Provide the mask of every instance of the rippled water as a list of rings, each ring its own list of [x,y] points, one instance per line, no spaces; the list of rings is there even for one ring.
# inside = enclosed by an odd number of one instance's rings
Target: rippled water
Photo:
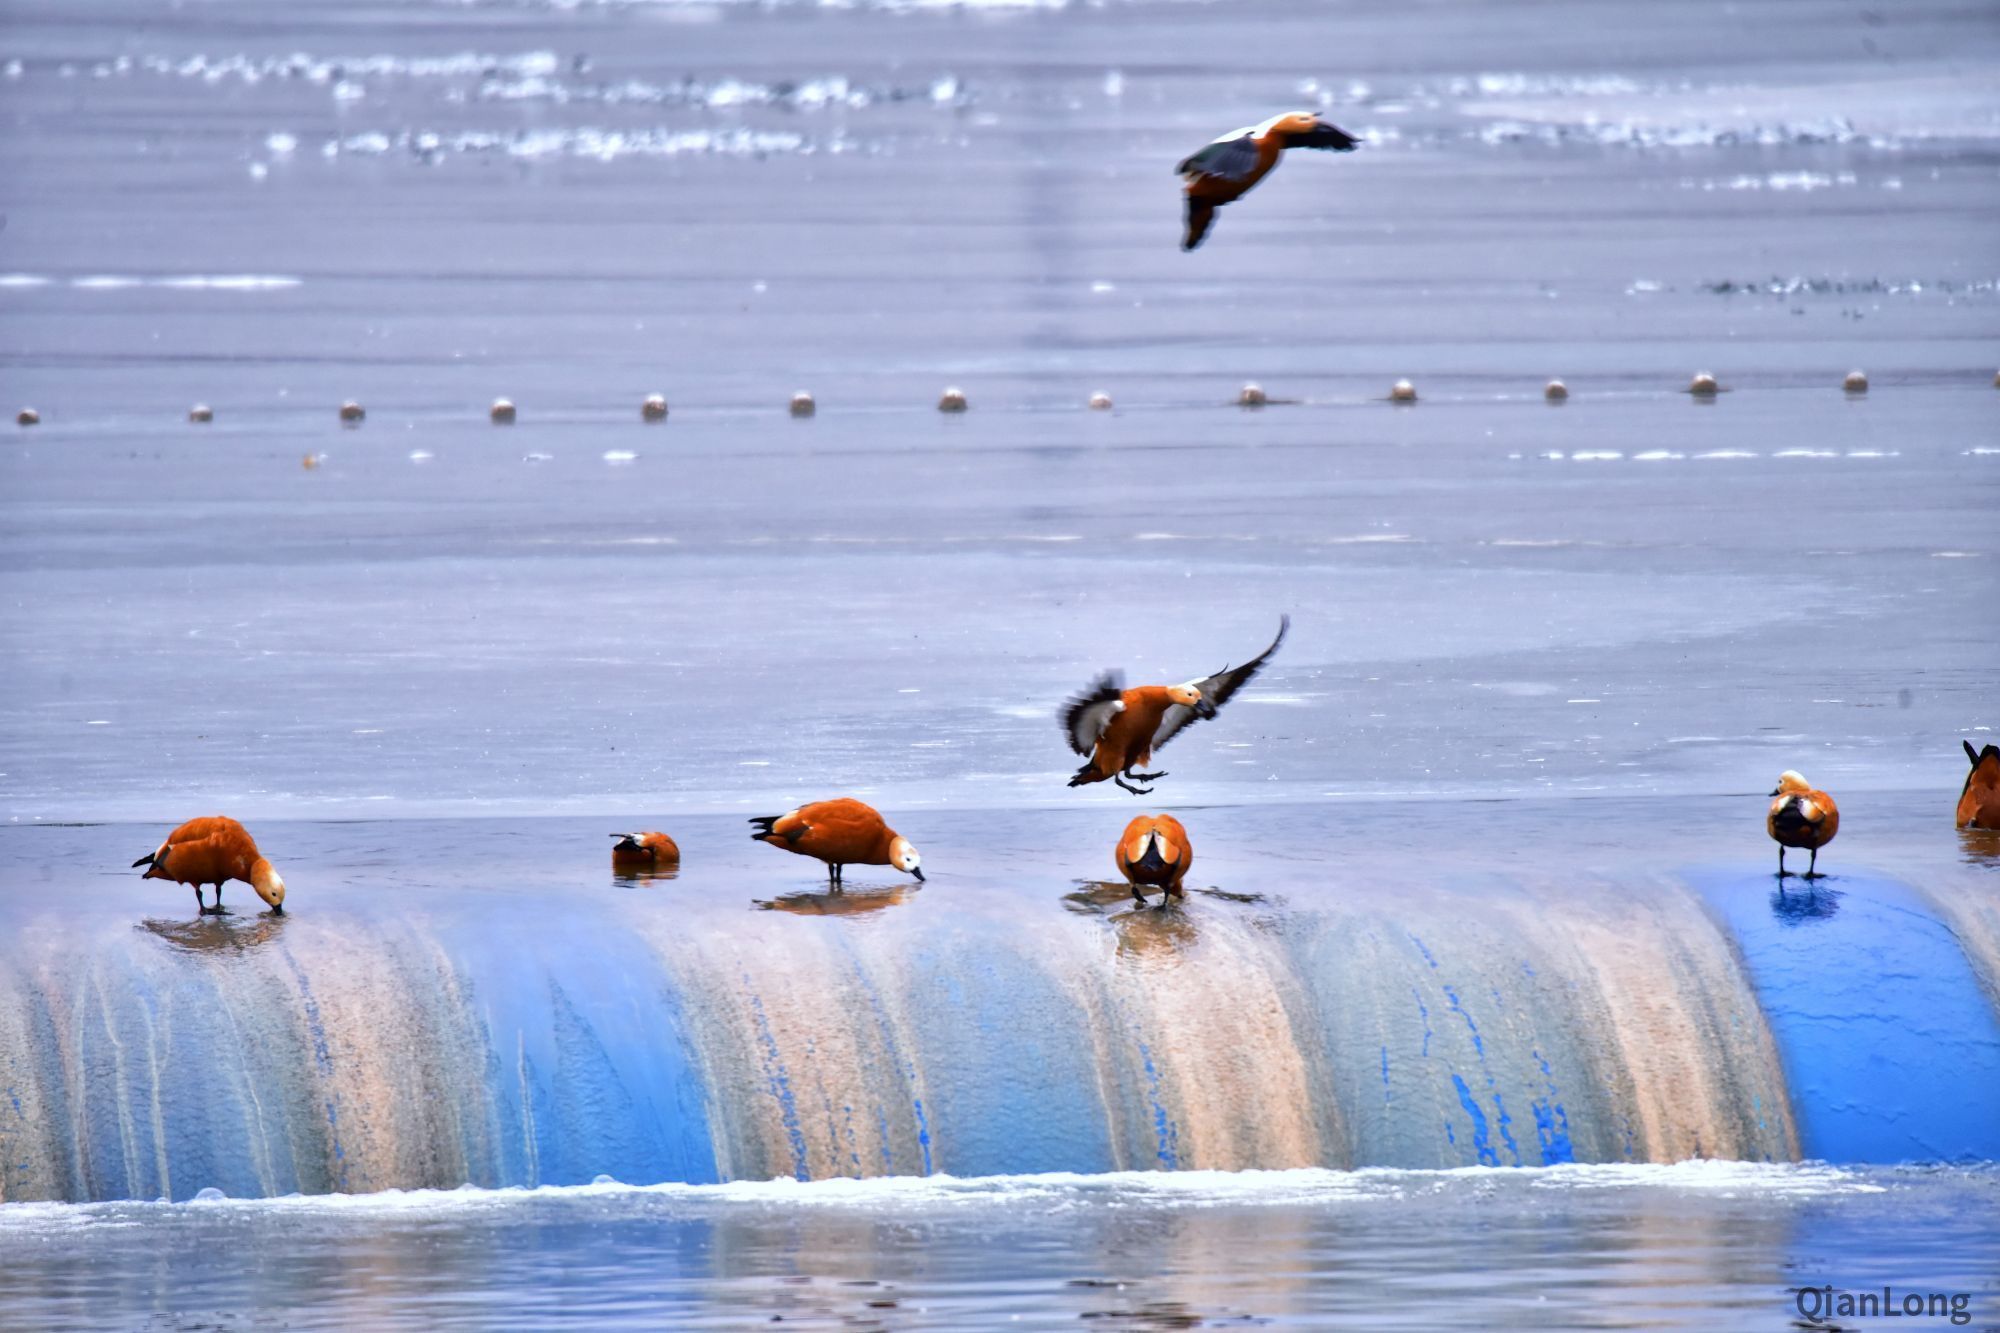
[[[0,1268],[0,1300],[33,1327],[91,1329],[138,1311],[173,1309],[172,1327],[284,1318],[290,1327],[480,1327],[496,1319],[545,1325],[661,1324],[703,1328],[1069,1328],[1318,1327],[1334,1320],[1372,1327],[1797,1327],[1800,1286],[1963,1296],[1974,1327],[1989,1325],[2000,1293],[2000,1198],[1991,1174],[1696,1163],[1673,1167],[1581,1167],[1523,1171],[1214,1173],[642,1188],[610,1184],[526,1192],[455,1191],[174,1205],[13,1206],[0,1210],[0,1244],[36,1262]]]

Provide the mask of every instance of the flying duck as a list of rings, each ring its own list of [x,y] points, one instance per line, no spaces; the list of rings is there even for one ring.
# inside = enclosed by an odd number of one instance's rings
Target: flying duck
[[[1106,671],[1083,692],[1069,699],[1058,718],[1073,750],[1088,760],[1068,781],[1071,787],[1109,780],[1133,794],[1145,795],[1152,789],[1134,785],[1167,776],[1163,773],[1133,772],[1134,766],[1149,763],[1154,753],[1193,721],[1213,718],[1223,703],[1257,674],[1283,641],[1290,619],[1283,615],[1277,637],[1261,654],[1239,667],[1177,685],[1124,688],[1122,672]]]
[[[1211,224],[1215,210],[1243,196],[1275,167],[1282,152],[1289,148],[1309,148],[1347,152],[1356,148],[1357,139],[1308,111],[1280,114],[1256,126],[1231,131],[1180,162],[1175,171],[1183,177],[1186,202],[1185,233],[1181,249],[1189,252],[1200,244]]]

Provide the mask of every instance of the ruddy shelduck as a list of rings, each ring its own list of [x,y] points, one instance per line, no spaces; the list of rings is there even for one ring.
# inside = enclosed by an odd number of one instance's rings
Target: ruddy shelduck
[[[925,880],[919,853],[907,840],[894,832],[875,809],[850,797],[811,803],[777,817],[756,817],[748,821],[757,827],[751,837],[797,854],[815,857],[827,863],[831,892],[843,892],[843,870],[846,865],[889,865],[910,874],[920,882]]]
[[[1835,838],[1839,825],[1839,812],[1832,798],[1822,791],[1812,788],[1805,778],[1796,771],[1787,770],[1779,778],[1767,816],[1767,832],[1780,845],[1778,875],[1781,879],[1791,873],[1785,869],[1785,853],[1788,848],[1807,849],[1812,853],[1805,879],[1818,878],[1816,867],[1817,851]]]
[[[1150,763],[1154,753],[1192,722],[1215,717],[1221,705],[1258,673],[1284,640],[1290,617],[1284,616],[1275,640],[1259,655],[1242,666],[1176,685],[1150,685],[1124,689],[1121,671],[1105,671],[1086,691],[1069,699],[1058,718],[1073,750],[1089,759],[1068,781],[1071,787],[1109,780],[1131,793],[1145,795],[1152,789],[1134,785],[1167,776],[1164,772],[1133,772],[1135,766]]]
[[[1956,810],[1957,827],[2000,831],[2000,747],[1989,743],[1976,753],[1969,742],[1961,742],[1972,767],[1967,776]]]
[[[1119,841],[1115,855],[1116,866],[1133,887],[1134,898],[1141,906],[1145,905],[1144,887],[1154,887],[1163,890],[1159,908],[1165,908],[1171,899],[1184,898],[1182,883],[1193,860],[1191,843],[1183,826],[1172,815],[1138,816],[1129,823]]]
[[[1354,150],[1359,140],[1308,111],[1278,115],[1260,124],[1228,132],[1178,164],[1175,171],[1183,177],[1186,206],[1183,251],[1190,251],[1200,244],[1211,224],[1215,210],[1242,197],[1269,173],[1287,148],[1310,148],[1344,152]]]
[[[144,879],[158,878],[193,885],[200,914],[222,913],[221,889],[224,882],[235,879],[248,883],[276,914],[282,915],[286,891],[284,882],[260,851],[248,831],[237,821],[222,815],[193,819],[174,829],[156,851],[134,862],[132,867],[148,866]],[[203,902],[203,885],[215,885],[215,903],[212,909]]]
[[[617,840],[612,850],[612,867],[616,873],[641,873],[670,868],[679,865],[680,852],[674,840],[664,833],[655,831],[609,835]]]

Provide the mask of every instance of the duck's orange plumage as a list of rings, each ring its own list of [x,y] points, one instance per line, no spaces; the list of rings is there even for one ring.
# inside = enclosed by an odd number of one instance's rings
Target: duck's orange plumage
[[[1805,878],[1816,878],[1816,853],[1836,836],[1839,825],[1839,812],[1833,799],[1825,792],[1811,787],[1801,774],[1789,770],[1781,775],[1777,786],[1770,794],[1773,799],[1767,813],[1767,832],[1779,845],[1779,877],[1789,874],[1784,865],[1786,848],[1808,849],[1812,857]]]
[[[1968,742],[1961,742],[1972,767],[1967,776],[1956,810],[1957,827],[2000,831],[2000,746],[1989,744],[1976,753]]]
[[[845,865],[891,865],[924,881],[921,859],[915,848],[886,824],[879,812],[864,803],[849,797],[812,803],[781,816],[752,818],[754,840],[763,841],[800,855],[812,856],[826,863],[833,891],[840,892]]]
[[[134,867],[148,866],[144,879],[158,878],[193,885],[200,912],[221,912],[221,887],[227,880],[245,881],[276,913],[283,914],[285,883],[261,853],[248,831],[236,820],[222,816],[196,818],[176,828],[155,852],[134,862]],[[213,910],[203,903],[203,886],[214,884],[216,901]]]
[[[1265,651],[1242,666],[1178,685],[1124,688],[1120,671],[1106,671],[1087,690],[1068,701],[1058,718],[1073,750],[1089,759],[1068,781],[1071,787],[1109,780],[1135,794],[1145,794],[1151,789],[1132,784],[1156,779],[1166,774],[1133,772],[1135,766],[1151,763],[1152,754],[1192,722],[1213,717],[1232,694],[1255,676],[1282,643],[1290,620],[1282,616],[1277,636]]]
[[[1198,247],[1212,222],[1214,210],[1243,196],[1269,173],[1287,148],[1310,148],[1351,152],[1359,141],[1308,111],[1276,116],[1260,125],[1229,132],[1177,164],[1176,171],[1183,176],[1186,211],[1183,251]]]
[[[1172,815],[1138,816],[1130,822],[1121,836],[1115,854],[1116,866],[1132,885],[1135,899],[1143,905],[1145,900],[1143,888],[1152,887],[1163,889],[1160,906],[1165,907],[1170,898],[1184,897],[1182,883],[1193,860],[1191,842],[1183,826]]]
[[[657,831],[609,835],[618,840],[611,851],[614,872],[636,873],[670,868],[679,864],[680,852],[674,840],[666,834]]]

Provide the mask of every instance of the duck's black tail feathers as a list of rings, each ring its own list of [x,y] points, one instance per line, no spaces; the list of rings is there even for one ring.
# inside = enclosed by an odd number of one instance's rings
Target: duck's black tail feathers
[[[148,854],[132,863],[132,868],[136,868],[153,865],[155,860],[155,854]]]
[[[1187,201],[1185,231],[1182,247],[1183,251],[1191,251],[1200,245],[1211,225],[1215,210],[1213,205],[1189,197]]]

